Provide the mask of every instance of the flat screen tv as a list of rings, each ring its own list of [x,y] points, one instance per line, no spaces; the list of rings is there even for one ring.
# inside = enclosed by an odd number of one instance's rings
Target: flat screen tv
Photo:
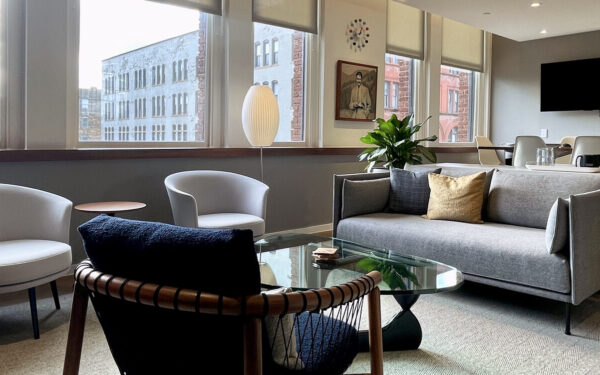
[[[553,111],[595,110],[600,109],[600,58],[559,62],[541,64],[541,85],[540,89],[541,93],[540,104],[542,112]]]

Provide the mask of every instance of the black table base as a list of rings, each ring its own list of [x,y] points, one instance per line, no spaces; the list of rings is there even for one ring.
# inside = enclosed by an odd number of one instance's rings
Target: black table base
[[[416,317],[410,309],[417,300],[419,296],[418,294],[412,294],[408,295],[393,295],[402,308],[387,325],[382,328],[383,344],[383,351],[417,350],[422,342],[422,332],[420,324]],[[368,332],[362,330],[359,334],[359,346],[361,352],[369,352]]]

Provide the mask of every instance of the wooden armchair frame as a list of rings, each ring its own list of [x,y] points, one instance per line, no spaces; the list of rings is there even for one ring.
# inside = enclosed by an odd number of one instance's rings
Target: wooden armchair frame
[[[196,290],[157,285],[106,274],[94,269],[90,261],[83,261],[75,270],[75,284],[63,375],[76,375],[79,371],[89,292],[97,293],[113,298],[163,309],[229,316],[239,316],[244,318],[244,375],[262,375],[262,320],[265,316],[318,311],[343,305],[362,297],[368,294],[371,375],[383,375],[383,361],[380,300],[380,292],[377,285],[381,280],[381,275],[375,270],[351,282],[328,288],[280,294],[261,294],[240,298],[234,298],[201,292]]]

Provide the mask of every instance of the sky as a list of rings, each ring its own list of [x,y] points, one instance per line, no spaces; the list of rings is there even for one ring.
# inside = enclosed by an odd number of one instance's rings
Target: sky
[[[199,12],[195,10],[156,3],[144,0],[81,0],[80,11],[79,88],[88,88],[94,86],[98,88],[102,88],[102,60],[141,47],[199,29]]]

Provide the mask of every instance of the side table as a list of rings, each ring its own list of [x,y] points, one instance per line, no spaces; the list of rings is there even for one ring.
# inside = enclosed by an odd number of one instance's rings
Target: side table
[[[146,203],[127,201],[110,201],[108,202],[97,202],[80,204],[75,206],[75,210],[82,212],[102,214],[106,214],[110,216],[115,216],[116,213],[126,212],[138,210],[146,207]]]

